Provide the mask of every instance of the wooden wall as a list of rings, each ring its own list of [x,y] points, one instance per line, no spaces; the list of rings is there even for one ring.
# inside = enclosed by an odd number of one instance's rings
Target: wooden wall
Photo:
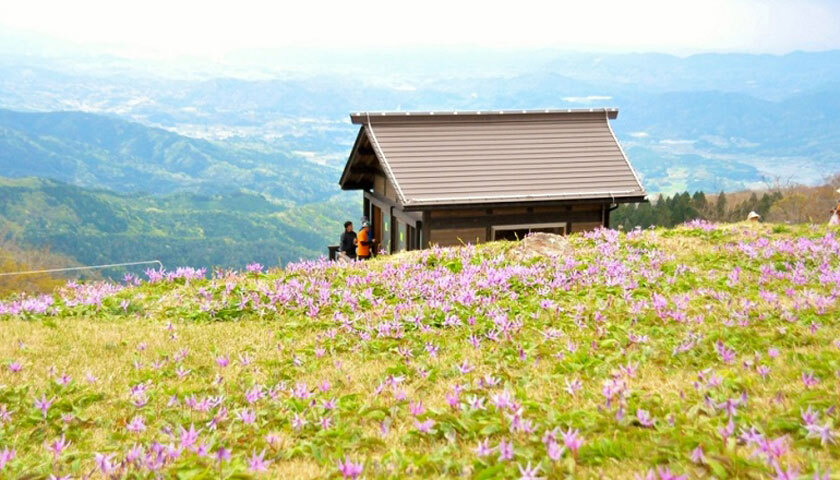
[[[592,230],[602,225],[605,205],[598,203],[584,204],[549,206],[459,209],[433,210],[428,212],[430,243],[445,246],[461,245],[463,243],[480,243],[489,240],[490,231],[493,226],[550,223],[567,223],[567,231],[572,233]]]
[[[395,202],[396,202],[397,198],[396,192],[392,184],[385,176],[377,173],[374,177],[374,186],[373,191],[378,194],[383,196]]]
[[[570,233],[575,233],[594,230],[602,225],[600,221],[595,222],[582,222],[572,223]]]
[[[436,244],[444,247],[449,246],[456,246],[464,244],[476,244],[486,241],[486,228],[452,228],[450,229],[432,229],[430,233],[430,240],[432,244]]]

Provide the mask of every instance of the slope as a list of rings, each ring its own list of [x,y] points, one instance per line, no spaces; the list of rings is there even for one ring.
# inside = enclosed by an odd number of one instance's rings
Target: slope
[[[52,180],[28,179],[0,179],[0,226],[27,244],[46,247],[74,258],[85,265],[156,259],[171,267],[179,265],[242,267],[248,261],[258,261],[266,265],[276,265],[304,258],[313,258],[326,254],[326,244],[333,243],[342,230],[341,221],[356,217],[361,210],[356,198],[342,195],[321,202],[290,207],[259,194],[239,191],[209,195],[183,193],[161,196],[118,194],[104,190],[85,189]]]
[[[840,242],[837,229],[775,225],[716,225],[698,222],[672,230],[648,230],[626,234],[604,230],[560,239],[562,258],[530,257],[528,245],[507,243],[419,252],[353,265],[307,262],[272,271],[202,277],[189,270],[158,272],[138,286],[99,284],[71,285],[54,295],[0,303],[0,421],[0,474],[12,478],[94,474],[109,477],[226,478],[520,478],[714,478],[817,477],[840,464],[840,451],[834,445],[838,426]]]

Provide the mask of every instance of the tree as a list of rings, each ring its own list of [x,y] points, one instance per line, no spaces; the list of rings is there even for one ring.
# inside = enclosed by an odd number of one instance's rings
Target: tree
[[[728,219],[727,204],[727,199],[725,194],[722,190],[718,196],[715,205],[715,216],[714,220],[719,221],[725,221]]]

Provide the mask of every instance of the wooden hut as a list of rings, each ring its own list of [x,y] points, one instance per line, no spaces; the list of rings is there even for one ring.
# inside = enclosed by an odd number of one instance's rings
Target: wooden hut
[[[536,231],[566,234],[608,225],[610,212],[617,204],[644,201],[646,193],[616,138],[608,121],[617,117],[618,109],[576,109],[572,110],[437,112],[368,112],[351,114],[352,123],[361,125],[339,183],[343,190],[363,190],[363,214],[370,219],[380,251],[391,252],[421,248],[434,244],[445,246],[517,238]]]

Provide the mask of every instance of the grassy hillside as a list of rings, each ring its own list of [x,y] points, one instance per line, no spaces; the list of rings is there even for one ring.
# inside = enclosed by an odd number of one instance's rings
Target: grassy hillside
[[[139,192],[162,194],[183,191],[214,193],[246,188],[294,203],[324,201],[338,191],[335,181],[338,171],[274,151],[238,148],[228,144],[215,143],[183,136],[162,129],[149,127],[108,116],[79,112],[26,113],[0,109],[0,171],[7,177],[44,177],[86,187],[105,188],[122,192]]]
[[[150,280],[131,287],[104,284],[70,285],[55,296],[27,298],[0,304],[0,475],[35,478],[55,474],[187,478],[294,478],[363,476],[367,478],[511,477],[644,478],[790,478],[838,468],[840,457],[836,444],[840,382],[840,308],[840,232],[821,226],[715,225],[699,222],[672,230],[604,231],[568,237],[549,249],[533,241],[416,252],[356,265],[300,263],[272,272],[224,273],[205,280],[190,270],[151,274]]]
[[[12,238],[0,232],[0,273],[20,272],[77,266],[73,259],[63,255],[57,254],[45,248],[33,249],[20,244]],[[59,272],[19,275],[0,275],[0,299],[21,292],[31,292],[50,293],[67,282],[68,277],[62,277]],[[97,272],[85,272],[84,279],[101,279]]]
[[[182,193],[166,196],[122,195],[107,191],[86,189],[50,180],[32,179],[0,179],[0,226],[27,244],[50,247],[54,251],[68,255],[87,265],[158,259],[169,267],[186,264],[202,267],[220,266],[240,268],[254,260],[270,266],[325,255],[327,243],[336,243],[344,219],[357,219],[361,210],[358,196],[343,195],[321,202],[292,207],[256,193],[242,192],[208,195]]]

